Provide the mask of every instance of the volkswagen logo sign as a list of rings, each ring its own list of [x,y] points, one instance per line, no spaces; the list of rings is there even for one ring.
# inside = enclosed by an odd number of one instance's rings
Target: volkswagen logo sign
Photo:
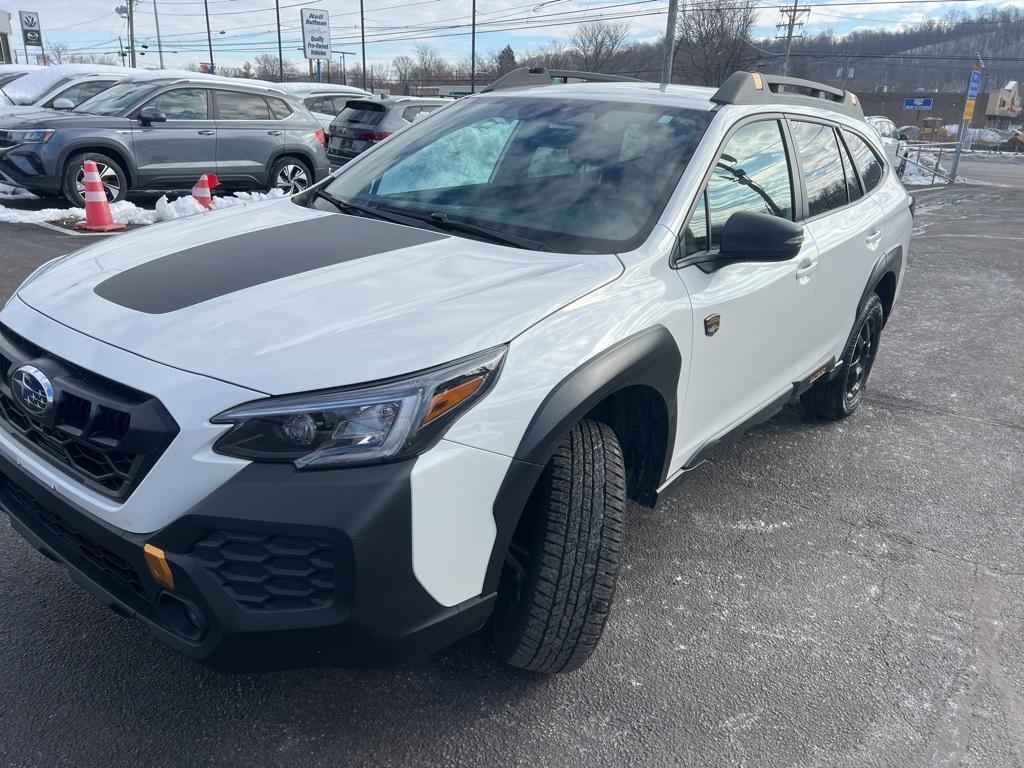
[[[27,411],[36,416],[44,415],[54,404],[54,390],[50,379],[39,369],[30,365],[23,365],[16,369],[10,378],[12,393],[15,400]]]

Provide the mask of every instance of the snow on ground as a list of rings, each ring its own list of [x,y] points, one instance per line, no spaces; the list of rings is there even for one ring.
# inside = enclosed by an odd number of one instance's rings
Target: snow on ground
[[[0,182],[0,203],[6,200],[15,200],[34,199],[35,195],[20,187],[14,187]]]
[[[923,152],[919,153],[911,153],[901,180],[905,186],[914,186],[931,185],[933,181],[933,175],[928,168],[934,167],[937,160],[937,152]],[[944,183],[943,176],[934,176],[935,183]]]
[[[158,200],[154,210],[147,210],[125,200],[111,205],[113,220],[118,223],[143,225],[179,219],[208,212],[193,198],[187,195],[170,201],[165,195]],[[51,208],[40,210],[26,210],[4,207],[0,196],[0,223],[24,224],[29,223],[70,223],[85,219],[85,211],[81,208]],[[240,192],[230,196],[215,196],[212,201],[213,211],[283,197],[283,191],[275,189],[268,193]]]

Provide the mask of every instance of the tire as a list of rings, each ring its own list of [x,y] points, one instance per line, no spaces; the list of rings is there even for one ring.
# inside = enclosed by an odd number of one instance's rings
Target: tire
[[[613,431],[606,425],[586,419],[574,427],[548,463],[513,538],[502,577],[492,623],[497,651],[506,664],[541,673],[572,672],[591,656],[599,642],[612,605],[620,562],[626,495],[625,471],[621,448]]]
[[[277,159],[273,164],[268,179],[268,191],[276,188],[281,189],[287,195],[293,195],[305,190],[314,183],[312,170],[306,162],[298,158],[290,156],[286,156]]]
[[[74,155],[65,165],[62,180],[62,196],[76,207],[84,207],[84,198],[80,186],[83,182],[83,163],[87,160],[93,160],[97,165],[109,203],[118,202],[125,199],[129,188],[128,176],[119,162],[104,154],[91,152]]]
[[[843,353],[841,373],[832,380],[822,379],[801,396],[801,403],[805,410],[811,414],[825,419],[838,420],[848,417],[856,410],[860,403],[877,354],[884,317],[882,303],[877,294],[872,294],[862,307],[858,314],[850,340]]]

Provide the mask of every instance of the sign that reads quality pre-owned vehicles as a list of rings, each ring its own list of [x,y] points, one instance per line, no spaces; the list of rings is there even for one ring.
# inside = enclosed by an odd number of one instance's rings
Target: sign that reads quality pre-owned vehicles
[[[331,45],[329,19],[328,11],[304,8],[299,11],[303,35],[304,55],[306,59],[330,59],[331,53]]]

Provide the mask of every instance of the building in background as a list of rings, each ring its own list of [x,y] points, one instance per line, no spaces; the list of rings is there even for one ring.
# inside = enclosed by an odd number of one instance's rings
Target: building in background
[[[9,12],[0,9],[0,64],[9,64],[14,63],[13,52],[11,38],[11,17]]]
[[[990,92],[986,113],[987,122],[989,127],[1005,129],[1019,123],[1021,119],[1022,97],[1019,81],[1010,81],[1003,88]]]

